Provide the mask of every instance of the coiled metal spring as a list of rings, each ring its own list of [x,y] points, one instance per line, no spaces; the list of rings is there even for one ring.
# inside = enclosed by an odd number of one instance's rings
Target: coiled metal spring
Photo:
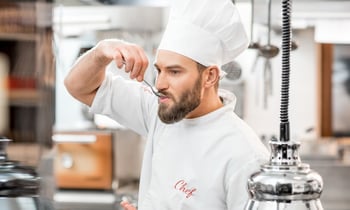
[[[281,97],[280,118],[281,122],[280,133],[280,141],[289,141],[289,122],[288,109],[289,103],[290,69],[290,62],[291,40],[291,0],[282,0],[282,58],[282,72],[281,93]]]

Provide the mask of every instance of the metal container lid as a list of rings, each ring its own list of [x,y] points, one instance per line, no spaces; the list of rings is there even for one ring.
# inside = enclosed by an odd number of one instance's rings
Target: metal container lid
[[[39,189],[40,179],[37,174],[33,167],[25,166],[21,165],[19,162],[13,161],[8,160],[6,150],[7,145],[11,140],[5,137],[0,137],[0,197],[9,197],[32,196],[39,196]]]
[[[248,181],[248,187],[251,199],[252,198],[259,201],[274,201],[287,202],[299,200],[314,200],[320,198],[323,188],[323,182],[321,176],[317,173],[310,169],[309,165],[301,162],[298,153],[299,143],[295,142],[283,142],[271,141],[270,143],[272,151],[270,161],[268,164],[263,165],[260,171],[252,175]]]

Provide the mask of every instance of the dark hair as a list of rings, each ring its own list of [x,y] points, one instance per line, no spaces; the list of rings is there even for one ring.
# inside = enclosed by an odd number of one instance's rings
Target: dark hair
[[[202,73],[205,69],[209,68],[208,67],[201,64],[197,62],[196,61],[197,65],[197,68],[199,72],[200,73]]]
[[[203,65],[197,62],[196,61],[197,65],[197,68],[200,74],[201,75],[204,71],[204,70],[208,68],[208,66]],[[219,85],[219,83],[218,81],[215,85],[215,89],[218,89]]]

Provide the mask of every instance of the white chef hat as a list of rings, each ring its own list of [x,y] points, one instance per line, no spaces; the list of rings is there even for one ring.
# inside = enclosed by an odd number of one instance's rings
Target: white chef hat
[[[229,0],[173,0],[168,22],[158,49],[172,51],[185,56],[205,66],[217,65],[221,70],[221,66],[234,60],[248,45],[248,38],[235,5]]]

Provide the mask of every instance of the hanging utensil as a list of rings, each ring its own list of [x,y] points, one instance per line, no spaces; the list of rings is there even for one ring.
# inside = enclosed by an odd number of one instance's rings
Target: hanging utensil
[[[221,67],[223,71],[227,73],[228,74],[224,77],[232,81],[238,81],[242,76],[242,68],[240,64],[236,61],[232,61],[226,64]]]
[[[297,49],[298,47],[298,43],[297,45],[296,41],[292,40],[291,45],[291,50],[293,51]]]
[[[263,91],[264,90],[263,96],[264,106],[265,110],[267,107],[267,102],[268,96],[272,95],[273,93],[273,74],[271,66],[270,59],[274,57],[279,53],[279,49],[278,47],[271,44],[271,14],[272,0],[268,0],[268,14],[267,23],[268,31],[267,40],[267,44],[259,48],[259,55],[265,58],[264,75],[263,77],[264,81],[263,83],[264,85]]]
[[[270,0],[268,2],[268,14],[267,25],[268,29],[267,44],[260,47],[259,50],[260,55],[268,59],[275,57],[279,52],[279,48],[273,45],[271,45],[271,13],[272,1]]]
[[[255,4],[254,0],[251,0],[251,16],[250,33],[250,43],[248,47],[250,49],[259,49],[260,47],[260,46],[259,42],[254,42],[254,16],[255,8]]]
[[[263,74],[264,84],[264,101],[263,105],[266,110],[268,106],[268,96],[272,95],[272,91],[273,87],[272,84],[273,80],[272,75],[273,77],[272,71],[270,59],[266,59],[265,62],[265,66]]]

